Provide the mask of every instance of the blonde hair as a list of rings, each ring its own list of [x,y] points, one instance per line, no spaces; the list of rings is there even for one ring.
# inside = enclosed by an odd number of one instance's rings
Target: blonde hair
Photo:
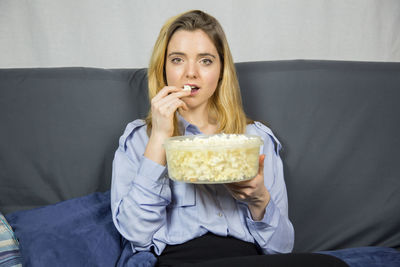
[[[218,122],[219,127],[217,132],[232,133],[241,134],[245,132],[246,126],[250,120],[246,118],[243,108],[239,85],[231,53],[223,29],[217,20],[213,17],[199,10],[193,10],[178,15],[169,19],[164,25],[161,30],[154,46],[148,70],[148,77],[149,99],[151,100],[163,87],[167,85],[165,71],[165,60],[167,48],[172,35],[178,30],[194,31],[199,29],[206,33],[217,49],[221,62],[221,72],[220,79],[215,92],[209,101],[209,115]],[[146,117],[147,131],[149,136],[152,128],[151,109]],[[174,131],[173,136],[182,135],[179,131],[178,122],[176,116],[174,118]]]

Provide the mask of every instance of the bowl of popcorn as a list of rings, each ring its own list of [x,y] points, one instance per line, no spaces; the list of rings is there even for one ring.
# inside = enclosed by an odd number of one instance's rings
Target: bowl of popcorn
[[[218,134],[212,135],[177,136],[169,138],[164,144],[166,153],[168,173],[169,177],[174,180],[191,183],[227,183],[243,181],[254,178],[258,174],[260,148],[262,141],[260,137],[255,135],[241,134]]]

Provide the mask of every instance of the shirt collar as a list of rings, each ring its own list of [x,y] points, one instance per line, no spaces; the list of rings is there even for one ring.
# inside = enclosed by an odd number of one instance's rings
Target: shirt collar
[[[198,127],[192,124],[187,121],[181,116],[179,112],[176,112],[180,131],[182,134],[183,135],[191,135],[202,134],[202,133],[198,128]]]

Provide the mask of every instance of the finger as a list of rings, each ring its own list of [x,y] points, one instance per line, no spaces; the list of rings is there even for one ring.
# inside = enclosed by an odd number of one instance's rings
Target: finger
[[[179,107],[181,107],[187,110],[187,106],[186,105],[182,100],[178,99],[175,99],[165,104],[159,108],[161,114],[166,117],[171,117]]]
[[[176,110],[177,109],[181,108],[187,111],[188,109],[189,111],[189,109],[185,102],[179,99],[176,100],[177,106]]]
[[[161,99],[166,96],[172,92],[176,92],[180,90],[178,87],[174,86],[165,86],[153,97],[152,101],[159,101],[157,100]]]
[[[242,194],[238,193],[240,194],[236,194],[235,198],[238,200],[239,200],[243,201],[247,199],[246,195]]]
[[[232,196],[234,198],[239,200],[240,198],[241,192],[236,190],[234,190],[228,186],[225,186],[228,191]]]
[[[162,103],[157,103],[157,105],[160,110],[173,108],[173,112],[174,112],[180,107],[181,107],[186,110],[188,109],[188,108],[185,102],[178,98],[171,98],[173,99],[169,99],[161,101],[160,102]]]
[[[180,92],[172,93],[162,98],[157,98],[152,100],[152,108],[161,108],[161,107],[166,105],[169,106],[174,102],[178,100],[180,100],[181,97],[188,96],[188,94],[185,90],[185,92]],[[184,106],[186,106],[183,108],[187,109],[186,103]]]
[[[177,99],[179,99],[186,96],[190,95],[190,92],[189,95],[187,91],[180,91],[178,92],[172,93],[168,95],[158,99],[154,100],[153,104],[159,105],[161,106],[168,103],[171,103]]]
[[[231,183],[229,184],[234,188],[251,188],[255,186],[256,185],[255,178],[255,177],[249,180],[242,181]]]
[[[259,157],[259,169],[258,173],[263,176],[264,172],[264,166],[265,154],[261,154]]]
[[[251,195],[252,195],[255,189],[255,187],[243,187],[245,188],[237,187],[239,188],[231,187],[233,188],[228,188],[228,190],[231,194],[233,196],[238,196],[242,197],[239,199],[246,199]]]
[[[174,86],[166,86],[160,90],[152,100],[152,101],[156,102],[165,97],[174,93],[179,93],[178,96],[179,97],[190,95],[190,91],[185,91],[181,88]]]
[[[247,199],[248,198],[246,194],[242,192],[236,192],[234,190],[231,194],[234,198],[238,200],[242,200],[242,201]]]
[[[250,188],[253,186],[248,184],[249,183],[240,182],[236,182],[238,183],[234,183],[230,184],[230,188],[233,190],[241,190],[245,188]]]
[[[184,101],[180,100],[182,103],[182,105],[180,106],[183,110],[188,111],[189,109],[187,105]]]
[[[178,90],[177,92],[173,92],[169,93],[169,96],[171,96],[171,95],[175,97],[180,98],[187,96],[189,96],[191,93],[191,91],[183,90]]]

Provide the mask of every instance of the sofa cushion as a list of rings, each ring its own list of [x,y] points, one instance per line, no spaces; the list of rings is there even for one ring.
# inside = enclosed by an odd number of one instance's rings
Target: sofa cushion
[[[86,266],[114,266],[120,253],[120,237],[114,226],[110,215],[109,194],[100,193],[96,193],[88,196],[77,198],[51,205],[35,209],[17,212],[5,215],[14,229],[16,235],[20,242],[20,247],[24,260],[24,266],[68,266]]]
[[[121,237],[113,225],[110,208],[110,192],[96,193],[40,208],[7,214],[8,220],[15,230],[15,234],[20,241],[21,250],[24,260],[24,265],[33,267],[50,266],[138,266],[147,267],[154,266],[157,260],[151,252],[140,252],[133,255],[130,243]],[[378,247],[362,247],[330,251],[323,251],[317,253],[328,254],[340,258],[351,267],[364,267],[375,266],[396,267],[400,262],[400,252],[390,248]]]
[[[72,199],[55,204],[35,209],[15,212],[5,215],[15,231],[15,234],[20,241],[21,253],[24,259],[24,266],[106,266],[124,266],[120,263],[140,263],[144,266],[152,266],[155,262],[155,257],[150,253],[141,253],[133,255],[129,242],[123,240],[113,224],[110,207],[110,191],[103,193],[95,193],[82,197]]]
[[[341,259],[347,263],[351,267],[375,267],[379,266],[386,267],[396,267],[400,266],[400,252],[392,248],[382,247],[355,247],[357,248],[339,249],[341,250],[317,252],[319,253],[326,254],[337,257]]]

